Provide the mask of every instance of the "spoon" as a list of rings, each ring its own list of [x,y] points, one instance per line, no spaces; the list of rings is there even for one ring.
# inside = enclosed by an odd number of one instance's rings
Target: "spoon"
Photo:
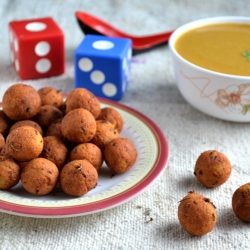
[[[96,34],[111,37],[128,38],[132,40],[132,44],[133,54],[136,54],[165,43],[167,43],[170,37],[174,30],[161,33],[151,35],[141,36],[135,36],[131,35],[119,30],[115,27],[108,23],[92,15],[85,12],[83,12],[77,11],[75,14],[80,27],[82,31],[86,34]]]

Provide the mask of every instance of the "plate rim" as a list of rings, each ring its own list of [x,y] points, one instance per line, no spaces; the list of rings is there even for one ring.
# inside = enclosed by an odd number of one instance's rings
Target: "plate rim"
[[[86,204],[59,207],[42,207],[18,204],[6,201],[0,200],[0,211],[2,212],[28,217],[51,218],[56,218],[73,217],[96,213],[101,212],[105,210],[110,209],[123,204],[134,198],[140,194],[152,185],[161,175],[167,166],[168,161],[169,157],[169,145],[167,140],[163,132],[155,122],[145,115],[139,111],[122,103],[107,99],[99,97],[98,98],[101,104],[111,105],[115,107],[119,108],[141,120],[149,129],[155,137],[158,147],[158,153],[155,164],[152,167],[147,175],[135,185],[118,194],[108,198],[99,201]]]

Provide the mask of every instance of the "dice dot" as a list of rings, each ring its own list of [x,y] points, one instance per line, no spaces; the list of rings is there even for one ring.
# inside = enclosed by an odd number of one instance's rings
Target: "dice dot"
[[[15,67],[16,71],[19,71],[20,69],[19,62],[16,58],[15,63]]]
[[[37,71],[37,72],[41,73],[45,73],[49,71],[51,67],[51,63],[49,59],[43,58],[39,60],[38,60],[35,66],[35,67]]]
[[[111,97],[115,95],[116,95],[117,91],[117,89],[115,85],[116,84],[110,83],[105,83],[102,88],[103,94],[107,96],[107,97]]]
[[[92,72],[90,76],[91,80],[94,84],[102,84],[105,80],[105,76],[103,72],[98,70],[96,70]]]
[[[42,42],[37,43],[35,47],[35,51],[36,55],[40,56],[44,56],[48,54],[50,51],[50,45],[49,43],[45,41],[40,41]]]
[[[44,23],[40,22],[33,22],[26,24],[25,29],[32,32],[37,32],[45,30],[47,27],[48,26]]]
[[[110,41],[102,40],[98,40],[100,41],[95,41],[92,45],[95,49],[102,50],[108,50],[113,48],[114,47],[114,43]]]
[[[93,62],[88,58],[81,58],[78,62],[78,66],[80,69],[81,70],[85,72],[87,72],[91,70],[92,70],[93,66]]]
[[[18,42],[15,38],[14,41],[14,48],[17,53],[19,46],[18,47]]]

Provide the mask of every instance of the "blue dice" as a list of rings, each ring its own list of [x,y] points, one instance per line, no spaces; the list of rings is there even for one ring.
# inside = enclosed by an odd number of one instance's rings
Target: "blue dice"
[[[75,69],[75,88],[85,88],[92,92],[96,97],[102,97],[114,100],[121,100],[128,86],[130,78],[130,70],[132,51],[132,43],[130,39],[122,38],[114,38],[97,35],[86,35],[81,43],[75,51],[74,65]]]

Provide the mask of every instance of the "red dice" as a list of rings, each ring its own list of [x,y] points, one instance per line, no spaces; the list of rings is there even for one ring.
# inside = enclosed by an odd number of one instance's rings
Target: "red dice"
[[[12,64],[19,76],[23,80],[47,77],[59,75],[64,73],[65,65],[64,35],[64,33],[53,19],[49,17],[44,18],[32,19],[27,20],[13,21],[9,23],[10,58]]]

